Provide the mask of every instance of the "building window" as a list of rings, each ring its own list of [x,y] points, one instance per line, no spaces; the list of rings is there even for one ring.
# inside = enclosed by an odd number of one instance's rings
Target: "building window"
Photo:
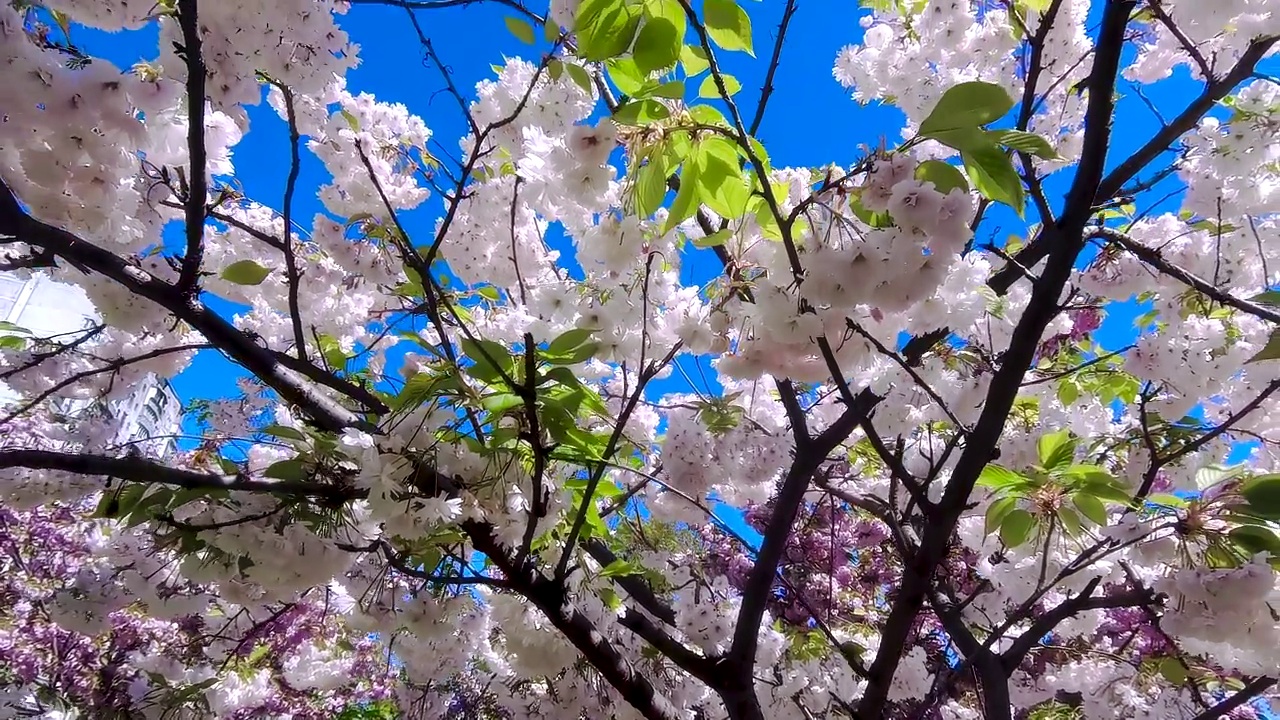
[[[6,273],[0,275],[0,321],[12,321],[15,308],[25,286],[26,282]]]

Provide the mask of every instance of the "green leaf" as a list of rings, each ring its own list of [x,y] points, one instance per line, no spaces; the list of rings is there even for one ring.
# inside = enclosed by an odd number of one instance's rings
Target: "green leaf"
[[[929,160],[919,164],[914,175],[919,180],[933,183],[937,191],[943,194],[948,194],[951,190],[960,189],[966,193],[970,190],[968,183],[964,176],[954,165],[938,160]]]
[[[680,186],[663,226],[663,234],[669,233],[672,229],[694,215],[700,206],[698,184],[698,163],[691,162],[685,164],[683,172],[680,177]]]
[[[927,118],[921,123],[920,132],[926,134],[960,128],[981,126],[1001,118],[1013,107],[1014,101],[1003,87],[989,83],[975,81],[958,84],[945,92]]]
[[[31,331],[11,322],[5,321],[0,321],[0,332],[10,332],[26,334],[31,334]]]
[[[618,559],[610,563],[600,571],[600,577],[607,578],[636,575],[641,574],[644,570],[637,566],[624,560]]]
[[[563,333],[548,344],[547,352],[548,356],[557,356],[569,353],[589,342],[591,337],[597,330],[592,328],[573,328]]]
[[[715,99],[720,99],[721,95],[714,76],[709,76],[700,83],[698,94],[700,98]],[[741,89],[741,84],[733,75],[727,74],[721,74],[720,76],[724,84],[727,94],[731,97]]]
[[[507,29],[517,38],[527,44],[533,44],[535,40],[533,27],[527,22],[518,18],[508,16],[504,18]]]
[[[524,403],[523,399],[518,395],[510,393],[499,393],[481,398],[481,405],[484,410],[493,415],[501,415],[514,408],[519,407]]]
[[[622,54],[630,48],[640,22],[640,14],[636,8],[623,0],[584,0],[577,10],[575,30],[577,35],[579,56],[591,61],[603,61]]]
[[[14,335],[7,335],[5,336],[0,336],[0,349],[13,350],[21,350],[25,348],[28,341],[24,338]]]
[[[1280,557],[1280,538],[1272,530],[1254,525],[1244,525],[1231,529],[1229,536],[1234,544],[1250,556],[1255,555],[1260,552],[1267,552],[1274,556]]]
[[[704,0],[704,22],[707,32],[716,45],[725,50],[734,51],[741,50],[754,57],[751,21],[746,12],[733,0]]]
[[[1011,149],[1027,153],[1045,159],[1057,159],[1057,154],[1046,139],[1033,133],[1015,130],[997,130],[991,132],[993,138],[1002,145]]]
[[[711,248],[723,245],[732,236],[732,232],[729,228],[725,228],[705,237],[693,239],[693,244],[699,248]]]
[[[636,98],[651,81],[649,72],[640,68],[640,67],[633,57],[620,57],[609,60],[606,64],[609,78],[621,93]]]
[[[1150,504],[1175,508],[1184,508],[1189,505],[1188,501],[1175,495],[1164,493],[1156,493],[1146,497],[1146,502]]]
[[[1043,435],[1037,442],[1037,447],[1039,462],[1044,468],[1051,470],[1069,465],[1073,459],[1076,447],[1076,442],[1071,436],[1067,429]]]
[[[685,87],[683,81],[679,80],[666,82],[646,84],[639,92],[636,97],[658,97],[670,99],[682,99],[685,92]]]
[[[710,104],[699,104],[687,109],[692,119],[701,124],[727,128],[731,126],[722,112]]]
[[[220,274],[223,279],[235,284],[244,285],[260,285],[272,271],[251,260],[239,260],[225,267]]]
[[[1211,464],[1197,470],[1195,474],[1195,483],[1198,487],[1207,488],[1221,483],[1225,481],[1235,479],[1241,476],[1246,468],[1243,464],[1229,466]]]
[[[1160,674],[1171,684],[1177,686],[1183,685],[1187,680],[1188,676],[1187,669],[1184,664],[1174,657],[1167,657],[1160,661],[1159,670]]]
[[[277,424],[270,424],[261,429],[261,433],[286,439],[301,441],[307,439],[305,435],[297,429]]]
[[[1080,394],[1079,386],[1075,383],[1070,381],[1064,381],[1058,385],[1057,396],[1060,402],[1064,407],[1068,407],[1078,399]]]
[[[680,56],[680,51],[687,26],[687,19],[679,4],[671,0],[659,0],[648,7],[655,9],[638,34],[633,51],[633,56],[638,66],[647,71],[665,70],[675,65]]]
[[[1245,499],[1251,511],[1260,516],[1272,520],[1280,520],[1280,474],[1268,474],[1254,477],[1244,482],[1241,487],[1241,493]]]
[[[306,471],[306,467],[302,460],[295,458],[286,460],[279,461],[267,467],[262,473],[265,477],[288,481],[303,481],[309,478]]]
[[[345,109],[340,110],[340,114],[346,121],[351,131],[356,133],[360,133],[360,123],[357,117]]]
[[[636,170],[634,177],[637,209],[640,217],[649,217],[660,207],[667,192],[667,173],[661,154],[655,153],[646,163]]]
[[[725,137],[709,137],[698,145],[695,163],[698,167],[698,195],[701,201],[723,218],[733,219],[743,216],[751,194],[738,161],[737,147]]]
[[[1022,217],[1025,203],[1025,190],[1009,156],[996,145],[986,147],[975,147],[961,153],[965,167],[975,188],[985,197],[993,201],[1004,203],[1014,209]]]
[[[557,23],[552,18],[548,17],[544,23],[544,37],[547,42],[552,43],[556,42],[560,37],[561,33],[561,29]]]
[[[564,68],[568,73],[571,79],[588,94],[593,94],[593,86],[591,78],[585,68],[575,63],[564,63]]]
[[[1250,298],[1250,301],[1254,303],[1280,307],[1280,291],[1274,290],[1269,290],[1265,292]],[[2,323],[0,329],[3,329]]]
[[[1078,492],[1072,496],[1072,503],[1080,512],[1085,517],[1097,525],[1104,526],[1107,524],[1108,516],[1105,506],[1098,498],[1083,492]]]
[[[499,290],[492,286],[484,286],[477,289],[476,292],[483,298],[492,302],[496,303],[501,300],[501,296]]]
[[[982,469],[976,484],[980,486],[996,489],[1001,489],[1028,482],[1026,478],[1002,466],[995,464],[988,464]]]
[[[1010,548],[1018,547],[1027,541],[1036,523],[1035,518],[1027,510],[1016,508],[1006,514],[1000,525],[1000,539]]]
[[[929,133],[922,133],[923,137],[930,138],[962,152],[972,149],[985,148],[999,148],[993,139],[991,133],[978,127],[963,127],[954,129],[936,131]]]
[[[575,328],[564,333],[550,343],[545,354],[547,362],[557,365],[572,365],[586,361],[592,358],[599,349],[599,343],[591,341],[590,337],[597,330],[589,328]]]
[[[502,378],[511,366],[511,357],[506,347],[498,343],[483,339],[473,340],[463,338],[459,344],[465,355],[473,360],[474,364],[469,370],[471,376],[491,384]]]
[[[984,534],[989,535],[1001,527],[1003,520],[1015,508],[1019,498],[1012,496],[1006,496],[994,500],[988,507],[985,514],[984,527]]]
[[[1248,362],[1250,363],[1268,360],[1275,360],[1280,359],[1280,329],[1276,329],[1269,338],[1267,343],[1262,350],[1251,358]]]
[[[630,102],[618,108],[613,115],[613,119],[620,124],[638,126],[670,117],[670,111],[666,106],[653,99],[644,99]]]
[[[709,62],[706,53],[700,46],[692,45],[684,45],[680,50],[680,62],[687,77],[693,77],[705,71],[709,68]]]
[[[1070,508],[1060,507],[1057,513],[1058,519],[1068,536],[1077,536],[1081,534],[1082,528],[1082,524],[1079,514]]]

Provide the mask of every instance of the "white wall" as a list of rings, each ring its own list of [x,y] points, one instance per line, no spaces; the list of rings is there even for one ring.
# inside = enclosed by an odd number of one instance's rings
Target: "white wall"
[[[24,282],[11,273],[0,273],[0,319],[26,329],[35,337],[46,338],[76,332],[97,322],[99,315],[80,287],[55,282],[44,275],[34,275]],[[149,375],[128,397],[111,404],[110,411],[119,429],[115,437],[117,443],[130,442],[144,437],[167,436],[179,432],[181,421],[181,402],[168,383]],[[172,451],[174,443],[172,439],[162,439],[139,446],[145,454],[163,456]],[[12,389],[0,381],[0,406],[19,399]]]

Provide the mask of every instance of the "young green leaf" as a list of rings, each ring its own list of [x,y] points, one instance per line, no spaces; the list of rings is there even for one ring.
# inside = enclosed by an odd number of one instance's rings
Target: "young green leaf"
[[[645,125],[655,121],[664,119],[670,116],[670,111],[664,104],[652,99],[644,99],[630,102],[618,108],[613,115],[613,119],[620,124],[638,126]]]
[[[991,132],[992,137],[1000,144],[1011,149],[1027,153],[1045,159],[1057,159],[1057,154],[1046,139],[1033,133],[1015,130],[997,130]]]
[[[996,464],[988,464],[982,470],[977,481],[977,485],[994,489],[1006,488],[1027,482],[1026,478],[1008,469]]]
[[[271,270],[262,266],[251,260],[241,260],[232,263],[222,270],[220,276],[225,280],[232,283],[242,285],[260,285],[269,275]]]
[[[582,66],[575,63],[564,63],[564,68],[572,80],[589,95],[593,93],[593,85],[589,74]]]
[[[683,40],[687,27],[687,19],[679,3],[674,0],[657,0],[648,4],[649,16],[638,35],[633,50],[633,57],[640,68],[647,71],[665,70],[675,65],[679,59]]]
[[[624,560],[619,559],[612,562],[601,570],[600,577],[607,578],[634,575],[640,574],[643,570],[637,566]]]
[[[717,99],[722,98],[714,76],[709,76],[700,83],[698,94],[700,98],[713,99]],[[741,89],[741,84],[733,75],[725,74],[720,75],[724,84],[726,93],[731,97]]]
[[[994,500],[988,507],[985,514],[984,525],[984,534],[989,535],[1000,528],[1004,519],[1015,508],[1019,498],[1012,496],[1006,496]]]
[[[1255,477],[1242,483],[1241,492],[1247,503],[1250,510],[1256,514],[1271,520],[1280,520],[1280,474],[1269,474]]]
[[[1017,547],[1026,542],[1036,524],[1034,516],[1024,509],[1016,508],[1007,513],[1000,524],[1000,536],[1005,545],[1011,548]]]
[[[641,18],[637,8],[624,0],[584,0],[577,10],[575,30],[577,37],[579,55],[588,61],[603,61],[622,54],[630,48],[639,26]]]
[[[1041,436],[1037,443],[1037,452],[1040,465],[1047,469],[1052,470],[1056,468],[1066,469],[1073,460],[1077,442],[1071,437],[1069,430],[1061,430]]]
[[[749,16],[734,0],[704,0],[704,24],[713,42],[722,49],[733,51],[741,50],[753,56],[752,26]]]
[[[481,399],[481,407],[492,415],[501,415],[509,410],[523,405],[524,401],[520,396],[510,393],[499,393],[487,396]]]
[[[264,477],[288,481],[305,481],[308,477],[303,461],[295,458],[276,462],[267,467],[263,472]]]
[[[693,244],[699,248],[711,248],[723,245],[732,235],[732,230],[725,228],[705,237],[693,239]]]
[[[683,172],[680,177],[680,186],[672,204],[662,230],[663,234],[670,232],[673,228],[694,215],[700,206],[699,197],[698,164],[694,162],[685,163]]]
[[[667,192],[667,174],[662,155],[655,152],[642,166],[635,170],[634,176],[635,195],[638,213],[643,217],[649,217],[659,208]]]
[[[509,16],[504,18],[507,29],[518,39],[527,44],[533,44],[535,40],[534,31],[533,27],[527,22],[519,18]]]
[[[714,135],[698,145],[695,162],[698,166],[699,199],[723,218],[739,218],[745,213],[750,194],[738,157],[736,146],[726,138]]]
[[[709,62],[705,52],[700,46],[694,45],[684,45],[680,50],[680,62],[687,77],[694,77],[701,73],[706,71],[709,67]]]
[[[1025,204],[1025,190],[1009,156],[996,145],[986,147],[976,147],[962,152],[963,161],[974,187],[985,197],[994,201],[1003,203],[1014,209],[1021,218]]]
[[[948,194],[951,190],[960,189],[966,193],[970,190],[968,183],[964,176],[954,165],[938,160],[927,160],[918,165],[914,176],[921,181],[933,183],[937,191],[943,194]]]
[[[633,57],[618,57],[610,60],[605,64],[609,78],[622,94],[638,98],[644,91],[645,87],[651,83],[650,72],[642,69]]]
[[[1104,526],[1107,524],[1108,517],[1106,509],[1103,503],[1096,497],[1085,492],[1078,492],[1072,496],[1073,505],[1079,510],[1082,515],[1097,525]]]
[[[982,126],[1001,118],[1013,107],[1014,100],[1002,86],[984,82],[974,81],[959,84],[947,90],[926,119],[921,123],[920,132],[924,134],[961,128]]]

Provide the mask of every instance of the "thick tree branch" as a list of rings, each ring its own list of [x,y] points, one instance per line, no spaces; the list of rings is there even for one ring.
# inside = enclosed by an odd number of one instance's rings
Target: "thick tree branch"
[[[1105,166],[1114,106],[1114,88],[1124,43],[1127,21],[1137,0],[1110,0],[1104,13],[1089,81],[1090,91],[1086,114],[1082,156],[1060,220],[1043,233],[1054,253],[1021,318],[991,384],[984,407],[960,457],[932,522],[926,526],[918,554],[904,567],[902,584],[882,631],[882,649],[871,666],[869,685],[858,707],[859,716],[867,718],[881,717],[887,701],[889,688],[918,613],[933,582],[934,573],[947,554],[951,538],[982,468],[990,461],[1019,390],[1045,330],[1058,311],[1057,300],[1069,278],[1075,260],[1084,244],[1083,233]]]
[[[362,493],[351,488],[318,482],[256,480],[244,475],[232,475],[200,472],[171,467],[142,457],[114,457],[99,455],[39,450],[0,450],[0,468],[24,468],[40,470],[52,470],[90,476],[110,476],[137,483],[160,484],[191,489],[230,490],[255,493],[296,494],[335,500],[343,500],[359,497]]]
[[[564,636],[626,701],[648,720],[679,720],[684,715],[606,639],[589,618],[567,601],[567,592],[563,583],[545,576],[528,564],[517,566],[492,534],[488,525],[469,520],[461,525],[476,549],[490,559],[510,581],[511,586],[538,608]]]
[[[1149,591],[1143,590],[1094,597],[1093,593],[1101,582],[1100,578],[1094,578],[1077,594],[1065,600],[1046,612],[1037,616],[1031,626],[1016,639],[1000,656],[1005,673],[1010,674],[1017,668],[1028,653],[1042,642],[1044,637],[1065,620],[1082,612],[1092,610],[1134,607],[1154,602],[1154,597]]]
[[[862,393],[856,405],[849,407],[831,426],[810,441],[797,446],[796,456],[776,498],[772,515],[765,531],[760,551],[743,591],[730,657],[749,670],[754,660],[759,627],[788,538],[813,474],[831,450],[846,439],[873,408],[877,398],[872,393]]]
[[[198,293],[199,276],[204,250],[203,238],[208,192],[207,164],[205,138],[206,69],[202,54],[202,45],[197,6],[199,0],[178,0],[177,19],[184,39],[180,54],[186,63],[187,77],[186,84],[187,94],[188,126],[187,139],[189,158],[186,195],[184,199],[186,246],[177,287],[186,296],[195,297]]]

